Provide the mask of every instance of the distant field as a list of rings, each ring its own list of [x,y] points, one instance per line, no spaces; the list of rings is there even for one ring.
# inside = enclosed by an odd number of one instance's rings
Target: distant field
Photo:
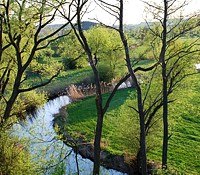
[[[56,78],[48,85],[43,88],[43,90],[48,91],[52,91],[61,88],[61,89],[64,88],[69,85],[72,84],[78,83],[82,81],[88,77],[92,75],[92,71],[90,67],[85,67],[87,68],[78,69],[74,70],[62,71],[57,78]]]
[[[39,89],[39,90],[48,92],[49,93],[59,91],[61,89],[63,89],[72,84],[74,84],[82,82],[83,80],[88,78],[91,77],[92,73],[92,71],[90,67],[88,65],[88,67],[80,69],[71,70],[65,71],[61,71],[61,73],[54,79],[53,79],[51,83]],[[29,81],[27,82],[35,85],[41,82],[40,78],[38,76],[32,75],[32,76]],[[43,77],[43,81],[46,81],[45,77],[44,79]]]
[[[68,86],[68,85],[75,84],[82,82],[85,82],[86,84],[91,81],[92,81],[93,77],[92,74],[93,76],[92,70],[90,66],[84,68],[71,70],[63,71],[54,79],[53,79],[51,83],[41,88],[40,89],[40,90],[48,92],[53,92],[64,88]],[[28,84],[33,84],[35,85],[41,82],[41,77],[36,75],[37,74],[32,74],[30,73],[29,77]],[[137,65],[137,66],[141,66],[142,65],[144,67],[148,65],[153,63],[153,61],[149,60],[141,60]],[[43,77],[43,78],[43,81],[48,80]],[[54,59],[59,59],[57,58],[51,58]],[[119,72],[121,71],[120,69]]]

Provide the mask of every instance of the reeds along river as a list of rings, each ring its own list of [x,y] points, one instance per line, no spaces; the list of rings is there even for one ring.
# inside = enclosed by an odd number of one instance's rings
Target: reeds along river
[[[13,129],[15,135],[16,135],[22,139],[26,139],[27,143],[26,148],[30,151],[32,156],[33,156],[33,160],[38,167],[42,170],[43,174],[51,174],[54,170],[56,166],[59,162],[63,162],[66,169],[66,174],[69,175],[77,173],[77,165],[75,159],[75,154],[70,147],[66,146],[59,138],[54,130],[53,125],[53,115],[58,113],[60,108],[70,103],[71,101],[68,96],[61,96],[47,102],[44,106],[40,108],[35,111],[34,118],[31,116],[26,116],[32,120],[27,120],[26,123],[16,124]],[[80,175],[88,175],[92,174],[93,163],[88,159],[84,159],[78,154],[78,162],[80,173]],[[123,173],[101,167],[101,175],[122,175]]]

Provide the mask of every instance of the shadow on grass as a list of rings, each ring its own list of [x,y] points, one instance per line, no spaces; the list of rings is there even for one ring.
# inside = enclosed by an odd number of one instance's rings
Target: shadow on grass
[[[77,124],[78,122],[82,122],[90,120],[96,120],[97,112],[96,113],[95,97],[93,96],[91,97],[86,97],[85,99],[81,101],[75,102],[67,106],[68,117],[68,121],[70,125]],[[111,102],[107,112],[109,112],[118,108],[122,105],[123,105],[126,100],[129,96],[131,91],[131,89],[121,89],[123,90],[118,90],[115,95]],[[105,104],[106,101],[109,96],[109,93],[107,93],[103,95],[103,103]]]

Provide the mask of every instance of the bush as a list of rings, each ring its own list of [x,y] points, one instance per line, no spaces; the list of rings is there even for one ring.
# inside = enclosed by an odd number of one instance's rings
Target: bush
[[[65,164],[62,162],[63,163],[58,164],[55,168],[53,172],[52,171],[51,175],[62,175],[66,174]]]
[[[74,60],[76,58],[71,58],[67,57],[69,58],[62,58],[62,63],[65,71],[66,70],[72,70],[78,68],[82,68],[87,67],[88,63],[88,62],[85,57],[81,57],[79,58],[80,59]]]
[[[116,75],[114,70],[109,64],[103,63],[105,64],[100,64],[98,67],[99,74],[100,78],[100,81],[109,82],[110,82],[114,79]]]
[[[63,58],[62,61],[65,72],[67,70],[76,69],[76,62],[72,60],[74,59],[71,58]]]
[[[84,98],[84,96],[82,92],[78,89],[77,88],[76,86],[72,84],[73,85],[70,85],[67,91],[68,91],[68,95],[69,95],[71,99],[76,100]]]
[[[92,74],[88,76],[82,80],[79,84],[81,85],[82,84],[86,85],[90,84],[94,84],[95,83],[95,79],[93,74]]]
[[[25,144],[27,144],[20,140],[16,137],[10,135],[9,132],[0,130],[0,174],[3,175],[9,174],[10,175],[27,175],[25,174],[32,175],[37,175],[36,168],[31,160],[30,153],[26,150],[25,145]]]

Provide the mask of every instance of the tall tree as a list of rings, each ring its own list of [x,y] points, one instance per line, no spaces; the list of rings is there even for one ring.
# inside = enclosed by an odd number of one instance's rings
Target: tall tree
[[[0,100],[2,108],[0,118],[0,125],[2,126],[6,123],[14,116],[16,116],[16,111],[13,110],[16,101],[19,97],[20,94],[34,90],[47,84],[51,82],[53,78],[57,76],[60,70],[55,70],[54,74],[46,81],[44,81],[36,85],[31,85],[27,86],[27,79],[26,72],[35,58],[35,56],[39,50],[45,49],[49,44],[57,39],[63,35],[56,35],[62,30],[69,24],[67,23],[52,31],[49,34],[45,35],[43,33],[48,25],[52,23],[58,13],[60,6],[65,2],[59,1],[47,1],[45,0],[37,2],[35,1],[29,1],[25,0],[21,1],[16,0],[16,1],[7,0],[1,2],[0,5],[1,12],[0,13],[0,42],[1,40],[0,49],[0,60],[1,64],[0,71]],[[70,2],[64,3],[70,7]],[[72,18],[76,15],[74,14]]]
[[[85,13],[84,8],[86,6],[87,0],[83,1],[79,0],[75,3],[77,15],[77,30],[76,28],[71,21],[71,25],[78,39],[86,53],[95,78],[96,92],[96,97],[95,101],[96,101],[97,116],[97,120],[95,133],[94,146],[94,162],[93,175],[97,175],[99,174],[100,164],[100,158],[101,146],[100,148],[101,139],[103,124],[103,120],[104,116],[115,93],[120,85],[130,76],[129,74],[122,78],[115,87],[114,89],[108,98],[104,107],[103,105],[101,88],[99,75],[97,67],[98,62],[97,53],[92,51],[91,47],[82,28],[81,22],[82,16]],[[144,158],[142,162],[145,162],[144,164],[140,164],[144,166],[144,171],[147,172],[146,170],[146,152],[143,152],[145,154],[141,157],[145,157]],[[134,79],[138,86],[139,92],[140,94],[140,89],[134,73],[131,67],[132,75],[135,79]],[[141,106],[141,102],[139,106],[139,107],[141,111],[141,115],[142,119],[144,119],[142,106]],[[130,67],[130,60],[128,54],[130,53],[126,52],[127,56],[127,62]],[[145,137],[145,128],[143,124],[143,132],[140,137]],[[128,48],[125,37],[124,40],[124,48]],[[125,36],[122,29],[121,34],[122,40]],[[145,140],[142,144],[144,151],[145,151],[145,144]],[[69,21],[70,21],[67,16],[63,14],[64,17]],[[123,28],[122,24],[124,23],[121,23],[121,27]],[[123,6],[120,8],[123,9]],[[123,13],[121,13],[122,15],[123,17]]]
[[[116,3],[117,4],[105,2],[107,1],[98,0],[97,3],[101,7],[110,14],[115,17],[118,23],[119,23],[119,27],[116,27],[104,25],[115,30],[119,33],[123,47],[124,52],[125,54],[125,58],[126,64],[129,74],[129,75],[132,79],[134,83],[134,87],[136,88],[137,96],[137,108],[132,108],[137,112],[139,116],[140,130],[140,147],[137,158],[138,162],[139,172],[141,168],[141,174],[145,175],[146,173],[147,175],[147,168],[146,147],[146,138],[145,117],[145,112],[143,100],[142,90],[137,77],[135,73],[136,70],[134,70],[130,57],[129,47],[125,32],[124,31],[124,1],[122,0],[117,0]],[[151,70],[158,64],[155,64],[148,69]],[[138,68],[138,70],[142,70],[143,69]],[[145,69],[144,69],[145,72],[147,70]]]
[[[193,55],[192,58],[196,58],[195,54],[199,53],[199,49],[196,47],[199,43],[199,38],[193,39],[192,41],[184,40],[183,36],[190,31],[200,26],[199,19],[199,14],[187,15],[183,15],[183,9],[188,5],[187,0],[182,3],[177,0],[164,0],[159,3],[151,2],[145,2],[147,6],[149,12],[151,12],[153,19],[159,21],[154,24],[158,27],[154,27],[148,23],[149,28],[153,35],[159,42],[161,46],[159,52],[157,52],[159,61],[161,65],[162,85],[163,111],[162,115],[163,119],[163,135],[162,166],[165,170],[167,167],[167,161],[168,143],[170,136],[168,127],[169,127],[168,121],[169,113],[169,95],[181,81],[184,78],[192,73],[184,72],[186,66],[192,68],[193,63],[191,58],[189,58],[189,55]]]
[[[109,105],[109,98],[108,100],[105,107],[103,107],[102,94],[101,89],[100,80],[97,67],[98,60],[95,53],[92,53],[92,51],[84,32],[83,31],[81,18],[82,20],[82,14],[83,14],[87,11],[84,11],[84,7],[86,6],[88,1],[87,0],[83,1],[79,0],[76,2],[74,2],[75,4],[77,15],[77,29],[75,26],[68,17],[63,12],[63,15],[70,23],[73,29],[75,34],[83,48],[87,56],[88,60],[89,63],[92,69],[94,75],[96,88],[96,100],[95,98],[97,113],[97,121],[95,133],[94,146],[94,160],[93,175],[97,175],[99,174],[100,166],[100,153],[101,149],[100,147],[101,139],[103,124],[103,118],[106,111]]]

